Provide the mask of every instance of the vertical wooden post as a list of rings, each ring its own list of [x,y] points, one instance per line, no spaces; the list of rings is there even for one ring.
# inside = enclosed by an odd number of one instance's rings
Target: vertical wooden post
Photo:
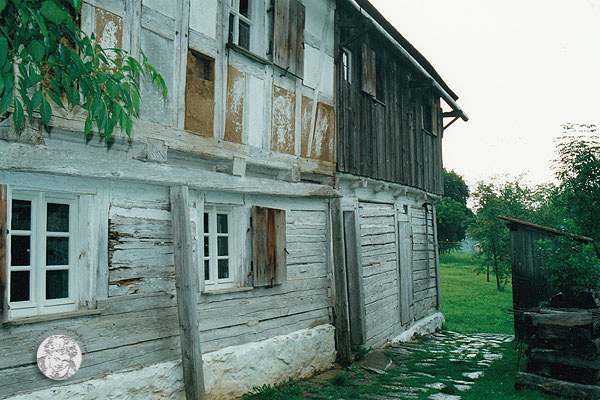
[[[2,184],[0,187],[0,323],[8,319],[8,289],[7,285],[8,279],[8,269],[6,253],[7,251],[7,230],[8,226],[7,215],[8,200],[7,191],[7,186]]]
[[[433,234],[434,246],[435,267],[436,279],[436,287],[437,303],[436,303],[438,311],[440,310],[441,306],[441,283],[440,278],[439,255],[439,244],[437,238],[438,237],[437,232],[437,217],[435,205],[431,205],[432,209]]]
[[[360,228],[357,220],[356,211],[343,211],[344,223],[344,235],[347,275],[348,296],[351,343],[352,346],[359,346],[365,344],[366,337],[365,301],[364,297],[362,265],[361,261]]]
[[[331,211],[333,246],[334,277],[335,291],[334,314],[335,335],[338,361],[343,365],[349,365],[351,361],[351,343],[349,325],[348,300],[346,269],[344,237],[344,222],[340,198],[334,198],[331,203]]]
[[[198,275],[193,260],[192,249],[193,243],[190,220],[189,197],[187,186],[171,187],[170,194],[172,219],[177,298],[184,380],[186,399],[193,400],[205,398],[201,345],[198,324],[197,304],[198,282]]]

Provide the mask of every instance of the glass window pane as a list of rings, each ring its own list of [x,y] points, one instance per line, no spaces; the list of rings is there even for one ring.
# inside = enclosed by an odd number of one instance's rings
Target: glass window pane
[[[204,233],[209,233],[209,215],[208,213],[204,213],[203,223],[204,227]]]
[[[69,265],[69,237],[47,237],[46,260],[46,265]]]
[[[250,26],[246,23],[240,20],[239,25],[239,31],[238,36],[239,34],[238,44],[239,46],[249,50],[250,34]]]
[[[219,237],[217,238],[218,256],[227,256],[228,254],[228,237]]]
[[[209,257],[209,237],[205,236],[204,239],[204,257]]]
[[[55,270],[51,271],[46,271],[46,299],[54,299],[67,298],[68,296],[69,275],[68,270]]]
[[[16,236],[12,235],[11,238],[11,266],[26,266],[30,265],[30,236]]]
[[[240,4],[239,9],[240,14],[248,18],[249,16],[249,1],[247,0],[240,0]]]
[[[218,260],[218,279],[225,279],[229,278],[229,270],[228,261],[229,260],[226,259],[222,260]]]
[[[10,296],[10,302],[26,301],[30,300],[30,271],[11,271]]]
[[[228,215],[226,214],[217,214],[217,233],[228,233]]]
[[[209,260],[205,260],[204,263],[204,274],[205,280],[210,280],[210,264]]]
[[[63,204],[47,203],[47,231],[52,232],[69,232],[69,204]]]
[[[11,228],[14,230],[31,230],[31,202],[23,200],[13,200],[11,210],[12,214],[11,221]]]

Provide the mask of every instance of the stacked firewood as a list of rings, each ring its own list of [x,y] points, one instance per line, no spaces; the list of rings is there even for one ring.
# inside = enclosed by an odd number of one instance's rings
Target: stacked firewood
[[[568,397],[600,399],[600,308],[586,309],[564,309],[542,308],[536,311],[524,312],[522,320],[528,358],[527,372],[518,372],[516,379],[517,387],[524,386],[535,388]]]

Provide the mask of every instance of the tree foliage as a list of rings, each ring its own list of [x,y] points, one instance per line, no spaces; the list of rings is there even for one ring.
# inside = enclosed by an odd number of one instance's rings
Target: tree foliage
[[[12,116],[16,131],[22,126],[27,115],[32,120],[36,111],[47,129],[53,112],[51,103],[60,108],[69,109],[80,107],[87,112],[83,134],[88,135],[94,127],[108,140],[117,126],[130,136],[132,128],[132,118],[139,116],[140,98],[139,81],[147,75],[158,87],[166,99],[167,88],[163,79],[141,53],[141,62],[130,56],[122,48],[103,49],[95,40],[94,35],[88,36],[78,26],[81,0],[0,0],[0,116],[12,107]]]
[[[459,248],[461,241],[465,239],[467,227],[471,220],[473,215],[471,211],[466,204],[469,197],[469,189],[462,176],[453,171],[448,172],[444,168],[444,196],[441,203],[436,207],[438,231],[438,241],[440,252],[448,252]]]

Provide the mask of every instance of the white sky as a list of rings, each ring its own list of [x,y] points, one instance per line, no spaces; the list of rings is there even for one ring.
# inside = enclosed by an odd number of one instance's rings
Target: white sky
[[[467,122],[457,121],[444,133],[444,165],[464,176],[470,185],[494,175],[508,175],[513,177],[527,172],[526,180],[534,184],[552,180],[551,160],[555,158],[553,138],[562,135],[560,125],[567,122],[600,124],[600,0],[507,0],[503,1],[459,0],[370,0],[378,9],[431,63],[445,81],[460,97],[458,102],[471,119]]]

